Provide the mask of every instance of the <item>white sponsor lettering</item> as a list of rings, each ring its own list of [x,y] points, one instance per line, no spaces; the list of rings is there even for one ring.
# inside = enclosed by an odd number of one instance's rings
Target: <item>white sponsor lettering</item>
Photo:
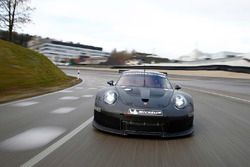
[[[163,115],[163,112],[160,110],[150,110],[136,109],[129,109],[128,114],[137,115],[155,115],[159,116]]]

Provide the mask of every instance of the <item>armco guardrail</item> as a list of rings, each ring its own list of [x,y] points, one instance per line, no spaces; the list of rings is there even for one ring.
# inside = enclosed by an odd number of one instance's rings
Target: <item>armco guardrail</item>
[[[223,65],[216,65],[198,66],[150,66],[146,65],[148,66],[114,66],[110,68],[117,69],[145,69],[143,68],[150,69],[167,70],[201,70],[218,71],[228,71],[233,72],[246,73],[250,74],[250,67],[233,66]]]

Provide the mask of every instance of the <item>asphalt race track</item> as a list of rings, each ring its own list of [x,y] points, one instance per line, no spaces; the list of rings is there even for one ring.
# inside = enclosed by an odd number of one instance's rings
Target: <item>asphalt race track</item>
[[[181,85],[183,89],[192,95],[194,99],[195,109],[195,131],[193,136],[189,137],[169,139],[164,139],[153,137],[142,137],[134,136],[124,137],[100,132],[94,129],[91,124],[93,113],[94,100],[96,92],[102,87],[107,86],[106,81],[113,79],[116,80],[119,76],[116,72],[93,71],[81,71],[81,77],[84,81],[79,85],[73,87],[62,91],[46,95],[0,105],[0,167],[6,167],[27,166],[50,167],[62,166],[69,167],[95,167],[102,166],[106,167],[147,166],[151,167],[156,166],[175,166],[228,167],[242,166],[243,167],[250,166],[250,80],[196,77],[175,76],[173,75],[169,76],[172,81]],[[76,75],[78,71],[72,70],[66,70],[65,73]]]

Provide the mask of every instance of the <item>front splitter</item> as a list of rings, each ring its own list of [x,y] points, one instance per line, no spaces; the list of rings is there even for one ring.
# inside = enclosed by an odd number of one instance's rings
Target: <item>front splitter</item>
[[[165,132],[148,132],[142,131],[124,130],[119,130],[106,127],[99,124],[95,121],[92,122],[93,127],[94,127],[99,130],[102,131],[115,134],[122,135],[135,135],[152,136],[158,136],[164,138],[169,138],[182,137],[192,135],[194,130],[193,127],[193,125],[190,129],[183,131],[171,133]]]

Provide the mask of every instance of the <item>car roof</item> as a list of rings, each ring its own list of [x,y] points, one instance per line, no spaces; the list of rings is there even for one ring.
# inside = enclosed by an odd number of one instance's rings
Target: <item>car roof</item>
[[[156,71],[150,70],[145,70],[145,75],[155,75],[159,76],[159,75],[163,77],[166,77],[166,74]],[[125,71],[121,74],[125,75],[132,74],[144,74],[144,70],[127,70],[129,71]]]

